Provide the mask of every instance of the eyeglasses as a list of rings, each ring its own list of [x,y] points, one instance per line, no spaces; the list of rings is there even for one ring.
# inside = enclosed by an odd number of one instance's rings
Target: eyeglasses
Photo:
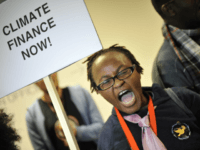
[[[122,80],[128,78],[133,72],[135,68],[135,63],[134,65],[123,70],[117,73],[118,74],[113,77],[108,79],[107,79],[102,82],[97,86],[96,87],[97,90],[102,90],[100,91],[106,90],[114,85],[115,81],[115,77],[116,78],[120,80]]]

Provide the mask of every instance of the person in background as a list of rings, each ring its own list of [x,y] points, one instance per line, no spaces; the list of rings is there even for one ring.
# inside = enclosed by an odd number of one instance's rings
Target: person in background
[[[164,41],[155,59],[153,66],[152,75],[152,79],[154,83],[158,83],[160,85],[164,88],[171,87],[187,87],[196,92],[200,94],[200,45],[199,47],[200,41],[200,0],[151,0],[154,7],[158,14],[163,18],[164,22],[162,29],[162,33],[164,37]]]
[[[114,106],[113,110],[111,115],[104,125],[99,137],[98,146],[98,150],[145,150],[200,150],[200,95],[192,91],[182,87],[175,87],[167,90],[167,91],[176,95],[179,99],[179,103],[175,102],[175,99],[157,84],[153,84],[152,87],[141,87],[141,74],[143,73],[143,69],[129,50],[121,46],[114,45],[106,49],[100,50],[86,59],[87,65],[88,79],[90,79],[92,91],[95,91],[102,96],[110,103]],[[182,104],[183,108],[178,104]]]
[[[72,130],[77,140],[80,150],[96,150],[96,144],[98,140],[98,135],[103,125],[103,121],[101,116],[92,98],[88,92],[84,89],[79,86],[70,86],[63,89],[60,88],[58,83],[57,74],[51,75],[59,95],[69,119]],[[55,110],[52,104],[51,99],[49,95],[43,80],[40,81],[35,84],[45,93],[41,98],[37,100],[28,108],[26,116],[26,120],[30,139],[35,150],[68,150],[69,148],[56,114]]]
[[[16,142],[19,142],[21,139],[21,137],[17,134],[16,129],[15,129],[11,126],[12,124],[12,120],[13,116],[11,116],[5,113],[3,109],[0,109],[0,140],[1,138],[0,143],[0,149],[3,150],[17,150],[21,149],[16,145]]]

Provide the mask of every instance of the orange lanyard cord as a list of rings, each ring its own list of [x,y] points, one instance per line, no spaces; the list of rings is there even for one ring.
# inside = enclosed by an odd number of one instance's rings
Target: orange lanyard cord
[[[119,121],[122,128],[124,132],[129,144],[132,149],[133,150],[139,150],[138,146],[130,130],[125,122],[123,118],[116,107],[114,107]],[[150,121],[150,125],[155,134],[157,135],[157,127],[155,113],[152,98],[151,100],[151,96],[149,96],[149,101],[148,108]]]
[[[138,146],[130,130],[125,122],[123,118],[116,107],[115,106],[115,110],[119,121],[123,130],[128,141],[130,146],[132,149],[133,150],[134,147],[134,150],[139,150]]]
[[[149,100],[148,109],[149,115],[150,125],[152,129],[156,135],[157,137],[157,126],[155,112],[153,102],[151,96],[149,96]]]

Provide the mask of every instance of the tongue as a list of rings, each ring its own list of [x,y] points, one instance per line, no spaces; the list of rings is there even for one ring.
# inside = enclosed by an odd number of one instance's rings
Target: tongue
[[[126,94],[121,97],[121,101],[125,103],[127,103],[133,100],[134,96],[133,92],[130,92]]]

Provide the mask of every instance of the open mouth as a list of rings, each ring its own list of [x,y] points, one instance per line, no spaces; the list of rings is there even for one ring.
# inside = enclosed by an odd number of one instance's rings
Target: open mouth
[[[135,99],[135,97],[134,93],[128,90],[124,90],[120,92],[118,96],[118,98],[123,104],[128,105],[134,103]]]

